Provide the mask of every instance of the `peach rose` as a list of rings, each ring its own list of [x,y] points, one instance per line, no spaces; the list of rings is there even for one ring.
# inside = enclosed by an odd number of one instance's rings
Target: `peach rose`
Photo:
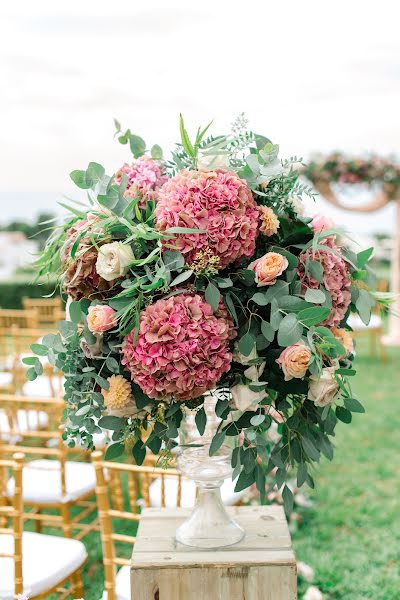
[[[270,207],[263,206],[259,206],[258,208],[260,212],[261,216],[261,223],[260,230],[264,235],[269,236],[276,234],[280,225],[279,220],[277,216]]]
[[[321,375],[312,375],[310,378],[310,384],[308,394],[308,398],[318,407],[323,407],[333,402],[339,393],[339,386],[334,376],[335,371],[335,367],[327,367],[322,369]]]
[[[345,356],[347,356],[354,353],[354,346],[353,339],[350,332],[348,330],[341,328],[332,328],[331,330],[334,336],[343,346],[345,350]]]
[[[110,306],[106,305],[97,305],[95,306],[90,306],[88,310],[87,322],[88,328],[92,333],[101,333],[106,331],[112,328],[117,324],[117,320],[115,316],[115,312]]]
[[[258,287],[269,285],[273,285],[276,281],[277,277],[279,277],[288,266],[288,260],[282,255],[275,252],[267,252],[265,255],[249,264],[248,269],[255,271],[255,281]]]
[[[307,345],[303,342],[299,342],[284,349],[276,361],[281,368],[285,376],[285,381],[288,381],[294,378],[300,379],[304,377],[307,371],[311,357],[311,352]]]

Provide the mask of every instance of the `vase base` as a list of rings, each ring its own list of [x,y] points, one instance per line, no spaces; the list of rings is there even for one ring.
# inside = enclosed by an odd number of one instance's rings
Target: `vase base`
[[[176,541],[187,546],[206,549],[215,549],[233,545],[241,541],[245,535],[244,531],[235,521],[231,520],[222,527],[220,525],[215,528],[219,531],[211,530],[210,535],[206,536],[204,530],[197,533],[193,530],[193,525],[190,518],[176,530]]]

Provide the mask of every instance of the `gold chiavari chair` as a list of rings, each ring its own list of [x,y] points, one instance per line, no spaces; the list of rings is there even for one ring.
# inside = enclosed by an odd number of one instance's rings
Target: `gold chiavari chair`
[[[96,473],[96,491],[102,543],[105,578],[105,592],[102,600],[126,600],[130,598],[130,560],[119,556],[117,550],[117,544],[128,544],[131,551],[135,538],[136,525],[140,519],[140,506],[152,506],[151,487],[156,480],[160,481],[160,497],[159,502],[161,506],[166,506],[166,481],[175,480],[175,506],[181,506],[181,483],[185,481],[177,470],[167,470],[149,466],[139,466],[102,460],[103,454],[97,451],[92,453],[92,459]],[[129,521],[131,534],[117,533],[118,525],[125,533],[127,526],[124,522]],[[117,566],[122,567],[117,573]]]
[[[58,318],[63,314],[63,305],[61,297],[49,298],[39,298],[39,299],[24,297],[22,300],[24,310],[35,310],[38,315],[38,325],[49,330],[53,330],[57,329],[57,322],[62,319]]]
[[[91,531],[98,528],[97,518],[93,518],[96,512],[95,489],[95,472],[92,464],[70,459],[78,456],[69,450],[62,440],[60,425],[64,404],[61,400],[50,398],[31,398],[22,396],[0,395],[0,412],[6,415],[9,426],[6,431],[0,431],[0,450],[9,454],[21,450],[29,459],[24,470],[24,493],[25,519],[35,521],[38,533],[44,524],[62,529],[65,536],[81,539]],[[8,493],[11,498],[14,491],[14,484],[11,479],[8,483]],[[79,511],[72,517],[71,510],[79,506]],[[43,420],[46,424],[45,428],[40,426]],[[48,514],[49,510],[57,514]]]
[[[14,325],[9,333],[10,339],[9,345],[11,344],[15,358],[14,362],[15,386],[16,390],[24,395],[35,396],[63,397],[63,373],[57,370],[46,360],[42,360],[43,370],[43,375],[32,382],[28,382],[26,378],[26,371],[28,367],[22,363],[22,359],[26,356],[32,356],[31,344],[41,343],[41,339],[49,332],[42,329],[21,328]]]
[[[23,477],[24,455],[16,452],[11,459],[3,459],[0,455],[0,599],[5,600],[13,600],[21,596],[34,600],[45,599],[55,592],[60,600],[64,600],[72,595],[76,597],[83,597],[83,586],[81,576],[81,569],[88,555],[83,544],[75,540],[29,532],[23,532]],[[10,476],[14,482],[14,494],[11,504],[8,500],[7,487]]]
[[[10,328],[14,325],[23,328],[38,328],[38,314],[36,310],[3,309],[0,309],[0,328]]]

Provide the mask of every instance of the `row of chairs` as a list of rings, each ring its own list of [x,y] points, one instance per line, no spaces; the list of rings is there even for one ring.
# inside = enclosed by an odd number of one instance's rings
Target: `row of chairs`
[[[56,328],[59,321],[65,318],[65,312],[63,308],[63,303],[61,297],[51,298],[42,298],[36,299],[24,297],[22,300],[23,305],[23,309],[0,309],[0,328],[6,328],[15,325],[21,328],[40,328],[48,330],[52,330]]]
[[[183,479],[177,471],[155,468],[156,457],[150,454],[144,466],[104,461],[102,452],[94,452],[90,463],[88,452],[72,450],[62,443],[59,426],[63,402],[56,399],[35,399],[0,394],[0,414],[5,414],[9,424],[8,431],[0,433],[0,481],[0,574],[5,570],[10,573],[4,581],[0,576],[0,598],[10,600],[17,594],[24,594],[31,598],[45,598],[56,589],[62,599],[73,591],[73,597],[83,597],[80,570],[87,556],[82,540],[90,533],[100,531],[104,558],[105,584],[104,600],[129,600],[129,560],[119,553],[122,544],[128,544],[130,551],[135,541],[135,531],[142,507],[150,507],[192,505],[195,498],[194,482]],[[43,534],[43,527],[58,528],[64,537]],[[31,531],[22,533],[21,522],[29,524]],[[3,473],[12,468],[15,473],[11,476]],[[14,523],[5,525],[6,518]],[[21,420],[21,410],[27,416]],[[20,427],[25,419],[26,427]],[[21,452],[24,458],[23,470]]]

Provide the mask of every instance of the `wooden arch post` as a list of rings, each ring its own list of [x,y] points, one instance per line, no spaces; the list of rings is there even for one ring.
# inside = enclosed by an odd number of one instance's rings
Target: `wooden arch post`
[[[383,338],[383,342],[387,345],[396,346],[400,346],[400,195],[394,198],[388,195],[384,189],[378,193],[374,199],[361,206],[353,207],[345,205],[337,198],[329,183],[321,180],[313,181],[313,183],[318,192],[330,203],[336,207],[347,211],[368,213],[373,212],[382,208],[387,204],[392,201],[396,202],[396,211],[391,260],[391,276],[390,289],[391,293],[395,295],[395,300],[391,307],[391,311],[389,321],[388,334]]]

